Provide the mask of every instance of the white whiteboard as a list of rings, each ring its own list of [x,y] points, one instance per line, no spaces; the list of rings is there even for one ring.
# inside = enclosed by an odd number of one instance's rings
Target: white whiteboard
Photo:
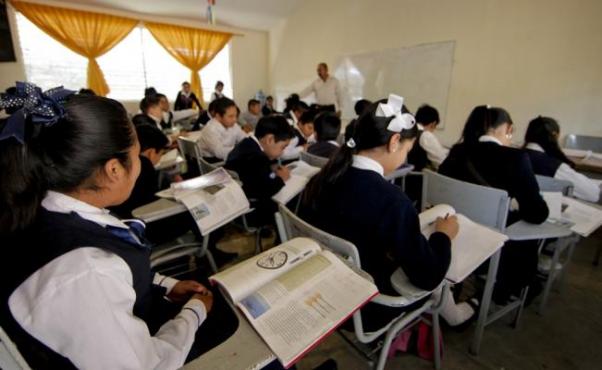
[[[454,59],[455,41],[446,41],[401,48],[347,55],[341,56],[334,70],[334,74],[339,80],[345,92],[345,102],[343,106],[343,117],[348,118],[354,117],[353,105],[358,100],[364,98],[372,101],[387,97],[390,92],[404,97],[406,106],[414,113],[420,105],[427,103],[438,109],[443,124],[446,111]]]

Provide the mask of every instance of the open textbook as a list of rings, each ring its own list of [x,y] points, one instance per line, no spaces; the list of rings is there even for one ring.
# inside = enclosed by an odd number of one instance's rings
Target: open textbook
[[[588,237],[593,232],[602,225],[602,208],[593,204],[577,200],[563,195],[559,192],[542,192],[542,195],[548,206],[549,212],[549,221],[556,223],[565,224],[570,227],[572,231],[584,237]]]
[[[178,149],[173,149],[162,155],[159,161],[155,166],[155,170],[161,170],[169,168],[184,162],[184,160],[179,154]]]
[[[320,168],[312,166],[302,161],[297,161],[287,165],[291,172],[291,176],[286,182],[284,187],[276,194],[271,198],[275,201],[282,204],[286,204],[296,196],[302,192],[311,178],[320,171]]]
[[[317,242],[307,238],[295,238],[217,274],[210,277],[210,281],[221,286],[286,368],[291,366],[322,339],[333,331],[357,310],[379,293],[377,287],[371,282],[357,274],[340,259],[331,252],[321,249]]]
[[[477,268],[497,251],[508,240],[507,236],[492,229],[476,223],[461,214],[456,214],[455,210],[449,205],[440,204],[421,213],[419,217],[422,233],[428,238],[435,230],[435,222],[438,216],[444,218],[448,215],[456,215],[458,220],[459,228],[458,234],[452,241],[452,255],[450,267],[446,275],[447,279],[455,283],[461,282]]]
[[[249,202],[239,184],[233,180],[226,170],[221,167],[207,174],[182,182],[172,184],[170,188],[155,194],[160,197],[173,199],[185,205],[195,220],[202,236],[248,212],[250,208]]]

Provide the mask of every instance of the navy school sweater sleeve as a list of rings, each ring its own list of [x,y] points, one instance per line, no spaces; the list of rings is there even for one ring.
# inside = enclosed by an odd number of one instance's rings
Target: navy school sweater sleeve
[[[386,216],[382,220],[380,233],[391,236],[392,249],[393,257],[408,277],[411,283],[420,289],[431,290],[437,287],[445,276],[451,261],[451,242],[448,236],[439,232],[433,233],[428,240],[421,232],[417,213],[408,199],[408,202],[394,202],[383,212]]]
[[[251,138],[246,138],[237,145],[229,155],[225,167],[236,172],[239,176],[243,184],[243,189],[248,198],[263,199],[269,199],[279,191],[284,186],[284,182],[281,178],[274,175],[271,167],[272,163],[259,147],[257,143]]]

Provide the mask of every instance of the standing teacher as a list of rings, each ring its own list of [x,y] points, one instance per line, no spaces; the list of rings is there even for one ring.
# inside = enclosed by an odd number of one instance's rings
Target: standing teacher
[[[305,97],[313,92],[315,94],[316,102],[315,106],[318,111],[326,111],[335,112],[340,115],[342,104],[342,94],[339,82],[336,78],[329,75],[328,71],[328,67],[326,63],[320,63],[317,67],[317,73],[319,78],[312,82],[311,85],[304,89],[299,93],[300,97]]]

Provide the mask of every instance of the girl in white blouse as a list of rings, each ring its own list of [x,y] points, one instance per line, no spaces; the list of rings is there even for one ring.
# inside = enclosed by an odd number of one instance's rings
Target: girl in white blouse
[[[563,153],[559,145],[558,140],[560,133],[560,128],[556,120],[552,118],[540,116],[530,121],[525,137],[525,149],[531,160],[533,169],[536,174],[572,182],[574,186],[573,196],[591,202],[598,202],[600,197],[600,188],[598,184],[574,169],[575,164]]]

